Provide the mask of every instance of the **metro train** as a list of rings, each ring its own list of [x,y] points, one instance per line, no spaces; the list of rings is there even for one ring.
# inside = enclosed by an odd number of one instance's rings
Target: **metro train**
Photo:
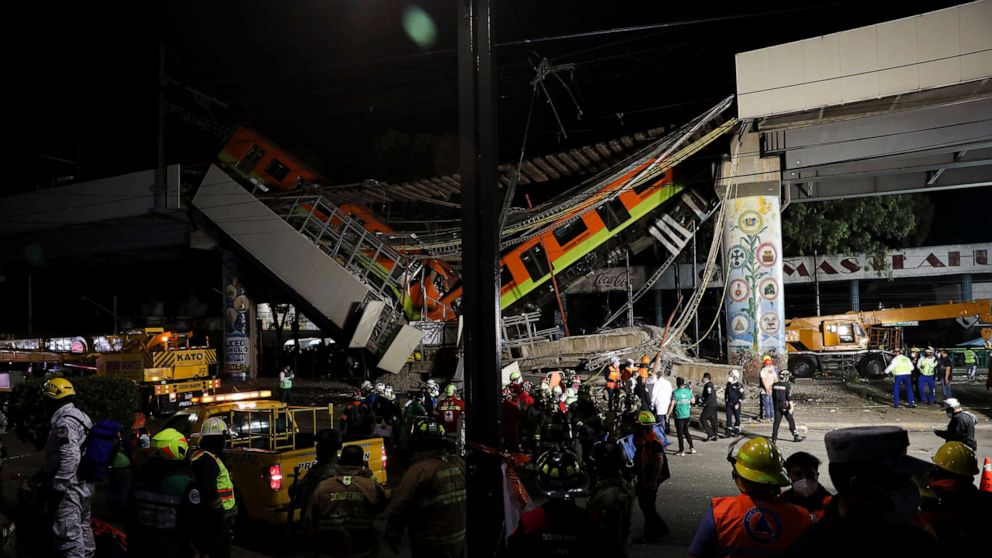
[[[556,277],[571,279],[588,267],[601,267],[608,262],[597,253],[619,240],[628,240],[623,233],[631,231],[637,222],[677,195],[683,188],[674,183],[670,168],[657,178],[624,191],[609,201],[563,214],[540,235],[503,252],[500,262],[500,308],[504,309],[525,299],[547,294],[553,267]],[[328,184],[320,174],[261,134],[243,126],[235,131],[219,156],[222,165],[257,184],[283,191],[301,189],[312,184]],[[449,321],[457,319],[462,293],[459,277],[444,260],[426,259],[424,263],[428,274],[423,285],[414,280],[399,297],[408,318]],[[338,208],[355,219],[371,232],[394,232],[378,219],[369,208],[346,203]],[[616,191],[654,161],[652,158],[600,188],[600,195]],[[392,263],[379,261],[388,275]]]
[[[322,175],[257,131],[247,127],[238,127],[223,147],[217,159],[223,167],[256,185],[261,185],[265,190],[273,189],[287,192],[329,183]],[[393,292],[394,296],[401,304],[408,319],[414,320],[423,319],[442,321],[456,319],[457,315],[451,306],[444,305],[441,301],[457,278],[449,264],[443,260],[424,259],[424,279],[414,278],[406,285],[405,292]],[[369,208],[355,204],[343,204],[336,207],[344,214],[353,219],[371,233],[389,234],[396,231],[377,218]],[[385,278],[393,271],[394,261],[380,256],[372,264],[372,254],[368,254],[367,265],[375,265],[369,271],[379,278]],[[314,208],[307,204],[300,204],[299,211],[310,213]],[[326,221],[327,216],[315,211],[314,216]],[[339,225],[332,219],[332,225]]]

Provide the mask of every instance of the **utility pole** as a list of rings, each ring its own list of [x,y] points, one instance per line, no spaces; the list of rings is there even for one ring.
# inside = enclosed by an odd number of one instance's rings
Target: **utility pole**
[[[501,370],[498,244],[499,238],[499,211],[502,206],[496,172],[498,165],[495,68],[493,30],[495,19],[490,0],[458,0],[460,174],[462,182],[463,279],[464,357],[466,404],[473,411],[467,415],[466,435],[469,447],[467,455],[467,556],[487,557],[497,555],[502,539],[503,507],[501,463],[498,457],[478,450],[482,446],[501,451]]]
[[[819,266],[818,259],[818,255],[816,250],[814,250],[814,259],[813,264],[814,278],[815,298],[816,312],[816,316],[821,316],[820,291],[818,277],[818,270]]]
[[[632,291],[629,257],[629,250],[625,250],[626,283],[627,297],[627,319],[629,327],[634,327],[634,322],[633,298]]]

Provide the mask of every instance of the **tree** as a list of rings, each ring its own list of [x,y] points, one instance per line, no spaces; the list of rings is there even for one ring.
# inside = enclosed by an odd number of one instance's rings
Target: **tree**
[[[892,248],[918,245],[928,234],[934,211],[927,195],[895,195],[858,198],[834,201],[791,204],[783,214],[783,241],[784,253],[790,255],[831,254],[865,254],[871,257],[874,269],[880,272],[887,271],[886,252]]]

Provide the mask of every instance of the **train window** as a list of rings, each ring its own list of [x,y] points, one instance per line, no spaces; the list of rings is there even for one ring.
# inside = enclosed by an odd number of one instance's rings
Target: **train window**
[[[521,254],[520,258],[532,280],[536,282],[549,273],[548,262],[544,251],[539,243],[528,250]]]
[[[251,172],[265,154],[265,150],[254,144],[253,143],[245,155],[238,161],[237,166],[238,170],[247,174]]]
[[[639,196],[649,189],[655,184],[655,180],[647,180],[633,187],[633,191]]]
[[[597,212],[608,230],[612,230],[629,220],[631,216],[627,209],[623,204],[622,200],[619,197],[597,208]]]
[[[510,271],[506,265],[502,265],[500,269],[500,282],[501,286],[509,285],[513,283],[513,277]]]
[[[553,234],[561,247],[565,247],[569,243],[576,239],[585,232],[588,228],[583,220],[580,218],[554,231]]]
[[[284,180],[288,174],[290,169],[275,158],[273,158],[265,168],[266,173],[274,178],[278,181]]]

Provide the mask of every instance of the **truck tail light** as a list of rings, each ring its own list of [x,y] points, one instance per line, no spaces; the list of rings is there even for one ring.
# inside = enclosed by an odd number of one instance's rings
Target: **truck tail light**
[[[269,479],[270,490],[277,491],[281,490],[282,478],[281,464],[276,464],[269,467]]]
[[[387,465],[387,453],[384,445],[381,449],[381,463],[382,469],[385,469]]]

